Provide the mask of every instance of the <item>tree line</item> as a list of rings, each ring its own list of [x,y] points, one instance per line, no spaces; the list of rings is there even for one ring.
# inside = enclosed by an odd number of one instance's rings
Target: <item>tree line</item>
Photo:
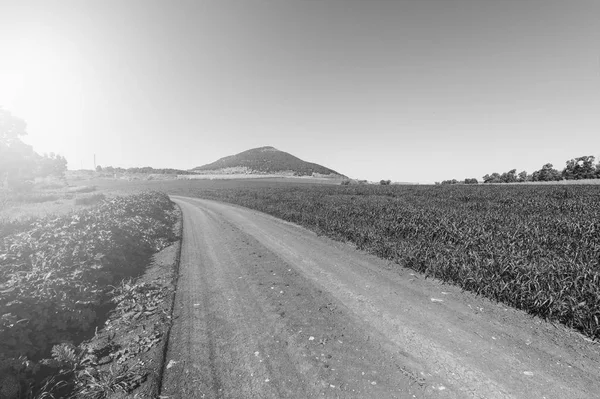
[[[542,166],[542,168],[529,174],[525,170],[518,173],[516,169],[511,170],[500,174],[496,172],[483,176],[483,183],[513,183],[532,182],[553,181],[572,180],[595,179],[600,179],[600,163],[596,164],[594,156],[582,156],[566,161],[566,165],[562,171],[555,169],[552,163],[548,163]],[[454,179],[435,183],[437,184],[477,184],[480,182],[475,178],[468,178],[462,181]]]

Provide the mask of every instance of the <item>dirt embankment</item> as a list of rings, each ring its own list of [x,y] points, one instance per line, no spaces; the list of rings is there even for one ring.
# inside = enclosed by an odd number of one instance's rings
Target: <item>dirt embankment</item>
[[[96,355],[98,365],[90,382],[96,384],[94,391],[112,398],[157,398],[160,392],[167,344],[172,324],[172,314],[178,275],[178,270],[181,247],[182,225],[182,216],[180,211],[178,221],[174,227],[178,240],[153,256],[151,264],[142,276],[128,283],[124,283],[118,288],[121,295],[116,309],[95,337],[81,345],[86,350]]]

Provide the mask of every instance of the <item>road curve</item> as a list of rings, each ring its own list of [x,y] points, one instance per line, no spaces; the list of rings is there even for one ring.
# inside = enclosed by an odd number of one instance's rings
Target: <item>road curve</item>
[[[172,196],[183,212],[184,221],[179,283],[161,393],[162,398],[526,398],[594,398],[600,395],[600,349],[598,345],[567,329],[546,322],[422,276],[294,225],[256,211],[212,201]]]

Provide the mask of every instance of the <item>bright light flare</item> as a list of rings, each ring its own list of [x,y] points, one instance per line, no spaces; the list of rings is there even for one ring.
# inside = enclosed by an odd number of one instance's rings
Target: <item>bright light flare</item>
[[[65,50],[65,46],[50,38],[43,40],[34,40],[2,41],[2,62],[0,62],[0,105],[15,115],[24,119],[28,124],[28,136],[24,139],[39,152],[65,152],[68,139],[65,135],[65,125],[72,123],[82,111],[82,81],[81,70],[77,55]]]

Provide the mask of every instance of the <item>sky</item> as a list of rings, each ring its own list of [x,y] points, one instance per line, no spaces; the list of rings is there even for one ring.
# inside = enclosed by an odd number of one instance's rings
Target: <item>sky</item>
[[[0,0],[0,105],[28,122],[28,135],[25,139],[39,153],[55,152],[67,157],[69,169],[94,168],[94,157],[101,166],[193,168],[251,148],[270,145],[308,161],[318,163],[354,178],[429,183],[453,178],[482,177],[485,173],[526,170],[531,173],[550,161],[560,171],[568,159],[586,155],[600,156],[600,1],[434,0],[405,1],[301,0],[290,1],[244,0],[185,1],[129,0]]]

